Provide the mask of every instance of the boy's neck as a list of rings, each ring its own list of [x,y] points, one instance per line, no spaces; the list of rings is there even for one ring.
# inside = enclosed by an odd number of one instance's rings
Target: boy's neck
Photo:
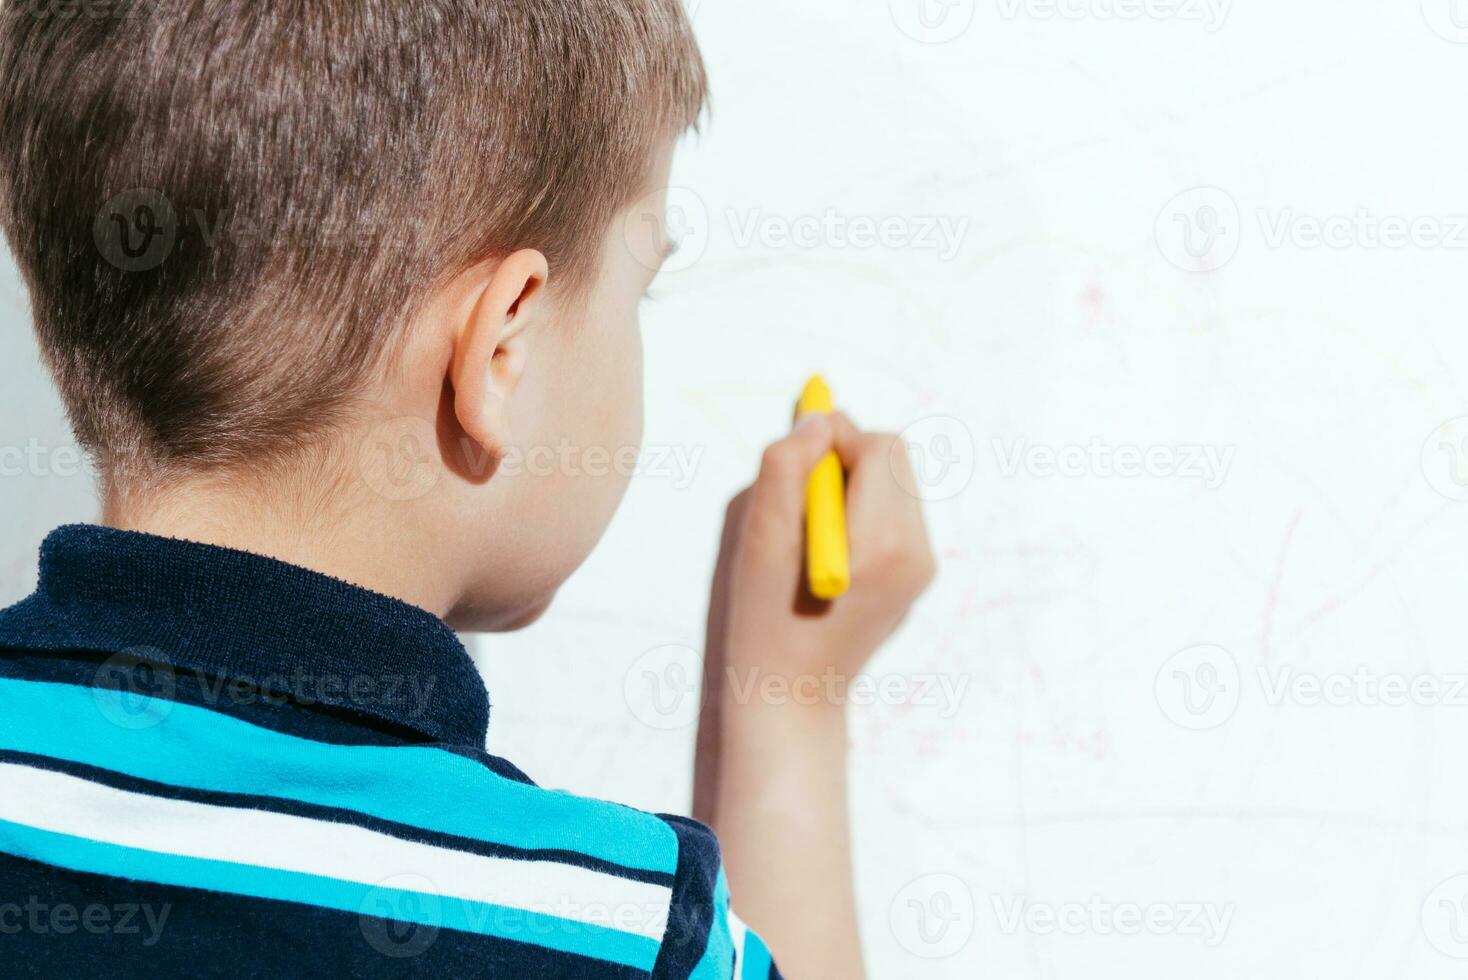
[[[107,526],[251,552],[295,564],[409,603],[445,618],[457,599],[453,582],[443,572],[453,563],[435,560],[423,547],[428,531],[415,509],[363,500],[351,507],[335,506],[325,509],[308,505],[294,494],[274,495],[204,486],[186,486],[161,494],[138,495],[113,491],[104,494],[102,521]]]

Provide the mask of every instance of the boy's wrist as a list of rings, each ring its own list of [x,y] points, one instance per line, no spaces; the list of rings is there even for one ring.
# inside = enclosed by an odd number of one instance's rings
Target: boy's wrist
[[[725,754],[747,748],[757,751],[774,750],[788,751],[806,748],[844,755],[846,744],[846,700],[812,695],[808,687],[799,684],[797,679],[761,673],[757,676],[766,679],[753,684],[746,678],[725,676],[716,695],[718,707],[718,727],[722,735],[722,747]]]
[[[715,670],[709,671],[704,682],[712,687],[706,696],[717,701],[724,717],[737,716],[759,717],[769,721],[784,719],[844,719],[854,677],[829,666],[817,668],[772,668],[766,665],[779,657],[763,657],[763,663],[745,660],[735,655]]]
[[[723,702],[717,724],[719,732],[719,760],[714,778],[718,805],[742,811],[798,810],[808,804],[807,795],[817,785],[826,785],[828,795],[845,786],[848,740],[845,710],[841,706]]]

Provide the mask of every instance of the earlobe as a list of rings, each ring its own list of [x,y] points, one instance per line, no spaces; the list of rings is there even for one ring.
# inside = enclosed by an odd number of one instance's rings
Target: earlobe
[[[528,332],[540,318],[549,269],[543,254],[524,249],[477,273],[483,277],[483,284],[458,333],[450,366],[450,381],[454,399],[454,413],[461,427],[491,458],[501,458],[513,441],[511,403],[528,358]]]

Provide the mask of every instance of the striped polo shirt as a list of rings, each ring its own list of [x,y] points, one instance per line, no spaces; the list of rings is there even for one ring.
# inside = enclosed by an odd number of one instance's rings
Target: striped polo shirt
[[[512,764],[483,752],[490,704],[479,674],[452,629],[424,610],[308,570],[244,552],[89,525],[55,530],[42,545],[38,590],[0,615],[0,963],[4,976],[113,977],[758,978],[779,977],[764,944],[733,915],[715,836],[696,822],[540,788]]]

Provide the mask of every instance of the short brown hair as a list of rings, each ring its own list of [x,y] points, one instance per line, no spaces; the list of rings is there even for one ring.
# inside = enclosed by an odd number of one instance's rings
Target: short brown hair
[[[111,0],[108,5],[9,0],[0,13],[0,218],[30,292],[38,336],[80,441],[103,460],[140,458],[167,468],[228,466],[311,445],[382,363],[400,327],[437,284],[481,260],[526,246],[541,249],[561,280],[585,281],[611,219],[641,190],[659,146],[696,122],[705,100],[705,73],[680,0]]]

